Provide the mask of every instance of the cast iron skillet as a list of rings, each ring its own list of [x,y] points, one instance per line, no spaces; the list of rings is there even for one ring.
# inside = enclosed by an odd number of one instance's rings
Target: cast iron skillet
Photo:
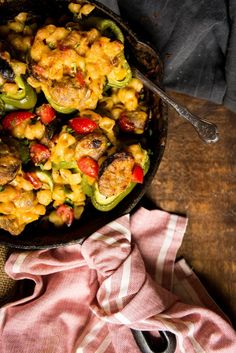
[[[75,221],[70,228],[65,227],[59,229],[49,225],[45,226],[42,222],[38,221],[32,223],[26,226],[25,230],[18,236],[14,237],[4,230],[0,230],[0,243],[11,247],[23,249],[30,249],[51,248],[69,244],[78,243],[82,242],[83,238],[88,236],[104,225],[110,222],[118,217],[131,212],[132,210],[142,198],[155,175],[161,161],[165,146],[167,131],[167,115],[166,108],[158,97],[148,91],[152,116],[151,124],[147,132],[142,138],[142,143],[146,148],[150,150],[150,167],[143,184],[137,185],[129,195],[124,199],[112,210],[108,212],[104,212],[98,211],[88,204],[80,221]],[[96,1],[88,1],[96,6],[96,14],[113,20],[119,25],[125,36],[126,40],[127,55],[130,63],[140,68],[148,76],[160,84],[162,79],[162,67],[159,55],[151,46],[147,45],[146,46],[140,45],[140,37],[137,36],[122,19],[107,8]],[[0,5],[0,22],[5,22],[23,11],[30,12],[33,18],[38,21],[46,16],[55,17],[67,14],[68,0],[57,0],[12,0]]]

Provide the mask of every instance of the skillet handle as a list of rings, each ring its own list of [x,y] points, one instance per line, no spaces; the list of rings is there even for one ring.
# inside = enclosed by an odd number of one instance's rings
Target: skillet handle
[[[144,331],[135,330],[131,330],[134,338],[136,342],[142,353],[174,353],[176,349],[176,338],[174,334],[168,331],[159,331],[161,338],[161,343],[159,339],[156,339],[156,342],[154,342],[155,338],[150,339],[149,335],[148,337],[148,332]]]

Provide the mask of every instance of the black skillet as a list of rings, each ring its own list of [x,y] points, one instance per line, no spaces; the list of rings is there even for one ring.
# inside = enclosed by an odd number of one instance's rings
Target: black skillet
[[[145,134],[142,138],[142,143],[150,152],[150,167],[148,173],[146,174],[144,183],[136,186],[133,191],[112,210],[108,212],[102,212],[95,209],[88,204],[81,219],[74,222],[72,226],[59,229],[39,221],[34,222],[26,226],[25,230],[18,236],[14,237],[4,230],[0,230],[0,243],[15,248],[28,249],[52,248],[67,244],[78,243],[104,225],[120,216],[131,212],[132,210],[142,198],[155,175],[161,161],[165,146],[167,133],[167,115],[166,108],[156,94],[149,92],[148,93],[152,117],[150,126]],[[127,49],[127,55],[130,63],[140,68],[149,77],[160,85],[163,73],[161,62],[158,54],[150,45],[140,46],[140,39],[128,26],[121,18],[104,6],[94,1],[88,1],[96,6],[96,14],[111,19],[117,23],[123,32],[126,39],[125,45]],[[35,0],[12,0],[0,5],[0,23],[3,23],[17,15],[18,13],[23,11],[31,14],[32,20],[40,22],[42,18],[51,17],[57,18],[68,13],[68,1],[64,0],[43,0],[39,1]]]

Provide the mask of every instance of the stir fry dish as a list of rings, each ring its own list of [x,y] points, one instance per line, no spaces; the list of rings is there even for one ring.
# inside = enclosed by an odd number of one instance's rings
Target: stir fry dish
[[[69,9],[75,19],[62,25],[48,19],[40,26],[29,20],[28,13],[21,13],[8,23],[0,26],[0,215],[0,227],[15,236],[22,233],[26,225],[40,219],[58,226],[70,226],[75,220],[79,220],[89,203],[100,211],[110,211],[131,192],[138,182],[142,184],[149,167],[149,153],[142,145],[141,138],[147,128],[150,117],[142,82],[133,76],[125,54],[125,42],[123,34],[112,20],[91,16],[94,6],[81,3],[69,3]]]

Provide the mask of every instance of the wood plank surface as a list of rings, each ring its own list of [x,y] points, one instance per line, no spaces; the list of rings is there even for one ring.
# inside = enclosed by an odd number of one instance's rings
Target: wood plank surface
[[[148,191],[148,197],[161,209],[172,212],[187,215],[189,221],[185,237],[178,254],[179,257],[183,256],[198,275],[210,293],[232,321],[236,322],[236,115],[222,107],[202,100],[194,99],[178,93],[170,95],[179,102],[187,106],[189,110],[210,121],[214,122],[218,127],[220,135],[219,143],[209,145],[202,142],[191,125],[178,116],[173,110],[169,110],[169,129],[167,143],[162,162],[154,180]]]

